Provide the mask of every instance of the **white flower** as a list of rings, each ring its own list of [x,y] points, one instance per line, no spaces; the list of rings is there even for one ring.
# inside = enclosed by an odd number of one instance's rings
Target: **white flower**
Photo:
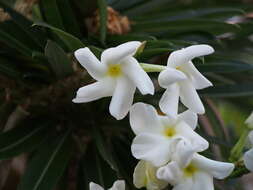
[[[157,172],[157,177],[164,180],[168,181],[172,185],[174,186],[173,190],[214,190],[213,178],[222,179],[228,176],[232,172],[234,168],[234,164],[222,162],[211,160],[200,155],[195,152],[194,148],[191,144],[185,145],[186,142],[181,141],[178,145],[178,149],[179,151],[176,156],[173,157],[172,161],[165,166],[158,169]],[[187,151],[182,150],[186,149]]]
[[[253,148],[251,149],[244,154],[243,158],[246,168],[252,172],[253,172]],[[251,131],[249,135],[249,138],[252,145],[253,145],[253,131]]]
[[[106,97],[112,96],[111,102],[109,108],[111,115],[118,119],[124,118],[127,114],[132,104],[135,91],[137,87],[143,95],[148,94],[154,94],[154,88],[153,84],[151,80],[147,74],[141,67],[137,61],[133,56],[136,52],[141,43],[137,41],[131,41],[133,42],[128,42],[113,48],[106,49],[101,56],[101,62],[97,59],[93,53],[88,48],[84,48],[80,49],[75,52],[75,56],[80,63],[97,82],[83,87],[78,90],[76,97],[73,102],[77,103],[81,103],[93,101],[101,98]]]
[[[166,89],[159,103],[161,110],[168,115],[174,117],[178,112],[178,106],[179,98],[184,105],[189,109],[194,112],[202,115],[205,111],[204,107],[196,91],[198,89],[202,89],[207,87],[212,86],[212,83],[201,74],[196,68],[193,64],[191,60],[197,57],[207,55],[213,53],[214,49],[210,46],[206,45],[194,45],[183,49],[172,52],[168,59],[167,64],[167,68],[163,71],[159,75],[158,79],[160,86]]]
[[[118,180],[114,182],[113,186],[109,189],[107,190],[125,190],[125,184],[124,180]],[[104,190],[104,188],[97,184],[92,182],[89,183],[90,190]]]
[[[252,112],[245,122],[245,124],[247,124],[249,128],[253,129],[253,112]]]
[[[202,151],[208,148],[209,145],[207,141],[197,134],[194,130],[197,124],[197,115],[190,111],[183,112],[183,113],[178,115],[176,119],[171,118],[166,116],[159,116],[153,106],[147,104],[141,103],[135,103],[130,110],[130,124],[133,131],[136,135],[134,139],[131,147],[132,153],[135,158],[151,162],[155,166],[161,166],[165,164],[170,161],[172,153],[175,151],[175,146],[180,140],[185,138],[189,140],[193,145],[197,147],[197,151]]]
[[[158,168],[154,166],[150,163],[146,161],[142,160],[141,161],[140,160],[135,168],[133,176],[133,182],[136,188],[140,188],[139,189],[144,187],[148,190],[157,190],[164,189],[168,184],[168,182],[161,180],[156,177],[156,173]]]

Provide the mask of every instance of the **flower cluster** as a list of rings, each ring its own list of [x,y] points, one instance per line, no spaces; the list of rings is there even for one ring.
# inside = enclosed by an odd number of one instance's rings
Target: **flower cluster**
[[[101,62],[96,58],[88,48],[79,49],[75,53],[76,58],[88,72],[97,82],[83,87],[78,90],[76,97],[72,102],[81,103],[96,100],[103,97],[112,96],[111,102],[109,108],[111,115],[118,119],[123,119],[129,111],[130,125],[136,136],[133,140],[131,150],[134,157],[140,160],[135,169],[133,175],[134,185],[138,188],[146,187],[149,190],[159,190],[164,188],[169,184],[173,186],[175,190],[199,190],[204,188],[210,190],[214,189],[213,182],[213,178],[222,179],[228,176],[234,170],[234,165],[230,163],[220,162],[211,160],[200,155],[199,153],[209,148],[209,143],[194,131],[197,125],[198,118],[198,114],[203,114],[205,110],[196,90],[212,86],[212,83],[201,74],[192,63],[192,59],[202,56],[208,55],[214,52],[213,48],[208,45],[194,45],[171,53],[168,59],[166,67],[160,73],[158,79],[159,84],[162,88],[166,89],[159,102],[159,107],[164,114],[159,114],[153,106],[140,102],[132,105],[136,86],[143,95],[149,94],[153,95],[155,90],[152,81],[147,74],[142,68],[134,56],[141,44],[140,42],[132,41],[104,51],[101,56]],[[179,100],[187,108],[186,112],[178,113]]]

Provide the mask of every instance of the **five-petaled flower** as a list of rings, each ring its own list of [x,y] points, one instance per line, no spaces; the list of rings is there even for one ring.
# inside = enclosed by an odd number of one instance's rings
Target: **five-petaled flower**
[[[161,166],[165,164],[170,161],[172,153],[176,151],[175,147],[180,140],[186,139],[190,141],[192,145],[196,147],[196,151],[202,151],[208,148],[209,145],[207,141],[196,133],[194,130],[197,124],[197,115],[190,111],[186,111],[178,115],[175,119],[165,116],[158,115],[158,114],[154,107],[150,105],[142,103],[137,103],[132,106],[130,113],[130,124],[133,131],[136,135],[133,141],[131,148],[133,156],[139,159],[151,162],[155,166]]]
[[[194,147],[186,141],[182,141],[178,143],[178,152],[173,156],[172,161],[165,166],[161,167],[157,170],[157,178],[168,181],[172,185],[174,186],[173,190],[203,190],[201,189],[210,190],[214,190],[213,178],[222,179],[228,176],[232,172],[234,168],[234,164],[222,162],[211,160],[202,156],[197,153]]]
[[[194,112],[202,115],[205,111],[204,107],[196,91],[198,89],[202,89],[207,87],[212,86],[212,83],[201,74],[196,68],[193,64],[191,60],[197,57],[207,55],[213,53],[214,49],[210,46],[206,45],[194,45],[177,51],[172,52],[168,59],[167,64],[167,68],[159,74],[158,80],[161,87],[166,89],[159,103],[161,110],[168,115],[172,117],[176,116],[178,112],[178,108],[179,98],[184,105],[189,109]]]
[[[116,47],[107,49],[102,53],[101,58],[101,63],[97,58],[88,48],[84,48],[80,49],[75,52],[75,56],[80,63],[97,82],[83,87],[78,90],[76,97],[73,102],[77,103],[81,103],[93,101],[105,97],[112,96],[111,102],[109,108],[110,113],[118,120],[124,118],[127,114],[132,104],[136,86],[143,95],[148,94],[154,94],[154,87],[152,82],[146,72],[142,69],[137,60],[133,57],[141,43],[137,41],[132,41],[120,45]]]

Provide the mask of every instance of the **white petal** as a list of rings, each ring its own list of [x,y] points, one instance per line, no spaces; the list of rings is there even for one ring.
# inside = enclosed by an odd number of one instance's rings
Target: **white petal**
[[[138,188],[138,189],[146,186],[146,183],[147,181],[145,173],[146,173],[146,161],[142,160],[140,161],[139,161],[134,170],[133,177],[133,182],[136,188]]]
[[[184,81],[180,82],[180,99],[183,104],[192,111],[199,114],[204,114],[205,112],[204,106],[203,105],[193,85],[188,81]]]
[[[96,57],[90,50],[89,48],[82,48],[77,50],[76,50],[74,54],[76,58],[79,62],[87,71],[94,79],[98,80],[105,76],[106,70],[106,66],[99,61]]]
[[[184,178],[181,182],[174,186],[175,187],[171,190],[196,190],[192,188],[193,186],[193,182],[192,178]]]
[[[178,115],[178,119],[179,121],[183,121],[189,125],[194,131],[197,126],[198,118],[197,114],[189,110],[186,111]]]
[[[123,180],[119,180],[115,181],[112,187],[107,190],[125,190],[125,181]]]
[[[162,97],[159,102],[159,106],[162,112],[163,112],[170,117],[175,118],[173,119],[177,118],[178,109],[179,95],[179,88],[178,84],[171,84],[166,90],[162,96]]]
[[[182,72],[178,70],[173,68],[167,67],[166,70],[163,71],[159,74],[158,79],[159,85],[164,88],[166,88],[170,85],[176,82],[187,79],[187,76]]]
[[[141,67],[135,58],[131,57],[129,57],[123,61],[122,68],[122,69],[124,73],[137,87],[143,95],[149,94],[153,95],[154,93],[154,86],[152,81],[148,75]]]
[[[179,122],[176,126],[176,130],[178,134],[178,135],[182,136],[188,140],[189,140],[191,144],[194,148],[196,152],[201,152],[205,150],[209,147],[209,143],[202,137],[190,128],[185,122]]]
[[[245,122],[249,127],[253,128],[253,112],[252,112]]]
[[[157,112],[153,106],[147,104],[141,103],[135,103],[130,110],[130,124],[133,131],[136,135],[137,135],[144,132],[153,133],[160,133],[163,129],[158,117]]]
[[[252,172],[253,172],[253,149],[251,149],[245,153],[243,157],[246,168]]]
[[[253,131],[251,131],[248,136],[249,136],[249,139],[252,145],[253,145]]]
[[[161,167],[157,170],[157,178],[163,180],[168,181],[171,185],[175,185],[175,184],[179,183],[183,175],[183,173],[179,166],[178,166],[177,162],[172,161],[165,166]]]
[[[193,84],[196,89],[201,89],[206,88],[212,86],[213,86],[211,82],[200,73],[193,64],[192,62],[187,63],[189,64],[185,64],[182,66],[182,70],[183,70],[187,73],[189,74]]]
[[[108,79],[93,83],[89,85],[79,88],[78,92],[77,90],[77,95],[75,99],[73,99],[73,102],[76,103],[83,103],[92,101],[105,97],[112,96],[114,89],[114,85],[112,81]]]
[[[179,66],[183,64],[187,63],[193,59],[197,57],[211,54],[215,51],[214,50],[211,46],[207,45],[194,45],[177,51],[172,52],[168,59],[168,60],[167,64],[172,66],[175,67]]]
[[[230,175],[234,169],[234,164],[230,163],[222,162],[211,160],[202,156],[198,154],[195,154],[192,162],[193,164],[197,164],[195,165],[204,172],[208,173],[218,179],[223,179]]]
[[[177,118],[176,117],[174,118],[170,117],[166,115],[158,115],[161,125],[162,123],[163,129],[164,131],[164,127],[169,126],[175,126],[177,122]]]
[[[181,139],[177,144],[176,146],[176,150],[173,153],[172,160],[176,162],[180,168],[185,168],[189,165],[192,160],[195,153],[196,153],[196,149],[189,140],[185,139]]]
[[[192,189],[195,190],[203,190],[203,186],[205,190],[214,190],[213,177],[214,176],[210,176],[208,173],[202,172],[196,172],[196,174],[194,174],[193,181],[193,185]]]
[[[135,89],[136,89],[133,83],[125,77],[121,77],[117,79],[115,91],[114,91],[111,102],[109,108],[111,115],[115,117],[118,120],[122,119],[126,116],[129,111],[133,101]]]
[[[135,186],[135,187],[139,188],[146,187],[147,190],[159,190],[165,188],[168,184],[169,183],[162,180],[159,180],[156,176],[156,174],[157,168],[150,164],[150,163],[143,160],[140,160],[135,168],[133,176],[133,182]]]
[[[89,190],[104,190],[104,188],[97,184],[92,182],[90,182],[89,185]]]
[[[132,41],[120,45],[116,47],[107,49],[104,51],[103,52],[101,56],[101,62],[105,64],[118,64],[125,58],[129,56],[133,56],[134,55],[138,48],[141,44],[141,42],[137,41]]]
[[[131,148],[133,156],[138,159],[141,159],[146,161],[150,161],[153,165],[158,167],[159,166],[166,164],[170,159],[171,155],[170,154],[170,142],[166,137],[159,135],[152,134],[146,133],[142,133],[134,138]]]

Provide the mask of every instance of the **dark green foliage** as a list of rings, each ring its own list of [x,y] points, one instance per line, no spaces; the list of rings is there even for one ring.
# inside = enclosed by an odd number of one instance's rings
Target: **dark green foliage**
[[[210,102],[218,103],[222,101],[240,107],[243,114],[247,114],[252,107],[253,83],[252,47],[253,43],[249,38],[252,33],[253,21],[243,16],[253,10],[253,5],[226,1],[202,0],[195,0],[191,3],[177,0],[99,0],[95,1],[81,0],[42,0],[37,4],[33,6],[33,14],[37,17],[28,18],[14,9],[15,1],[0,0],[0,7],[12,17],[0,23],[0,159],[10,159],[24,153],[28,155],[28,166],[20,182],[19,190],[53,190],[56,186],[68,188],[65,184],[72,183],[76,185],[76,190],[88,189],[89,182],[93,181],[109,188],[115,179],[126,179],[129,189],[134,189],[132,181],[132,174],[137,161],[131,156],[130,147],[133,136],[129,126],[128,118],[121,121],[115,121],[108,113],[109,98],[105,98],[91,103],[77,105],[70,102],[78,88],[92,82],[85,70],[76,63],[73,53],[77,49],[87,47],[99,58],[104,49],[132,40],[147,41],[144,50],[136,56],[139,62],[166,65],[167,56],[173,51],[194,44],[207,43],[215,47],[216,53],[205,58],[193,60],[197,68],[209,78],[214,83],[214,87],[199,91],[203,99],[212,98]],[[232,147],[237,135],[235,130],[228,129],[231,138],[227,141],[225,131],[222,122],[208,99],[207,105],[207,116],[215,134],[208,134],[202,127],[198,129],[211,143],[219,146],[224,160],[229,155],[228,148]],[[129,18],[131,22],[131,29],[129,33],[120,35],[111,34],[107,31],[108,5]],[[16,106],[20,106],[31,114],[10,131],[4,131],[9,118],[13,113]],[[85,23],[85,19],[93,17],[96,9],[101,16],[98,33],[91,33]],[[163,90],[158,88],[158,95],[141,97],[136,93],[136,101],[152,102],[156,107]],[[226,21],[235,16],[242,16],[243,22],[232,24]],[[214,153],[209,150],[206,154],[215,157]],[[150,74],[152,78],[157,78],[157,74]],[[245,168],[238,168],[246,173]],[[232,177],[238,175],[237,170]],[[222,131],[219,130],[222,125]]]

